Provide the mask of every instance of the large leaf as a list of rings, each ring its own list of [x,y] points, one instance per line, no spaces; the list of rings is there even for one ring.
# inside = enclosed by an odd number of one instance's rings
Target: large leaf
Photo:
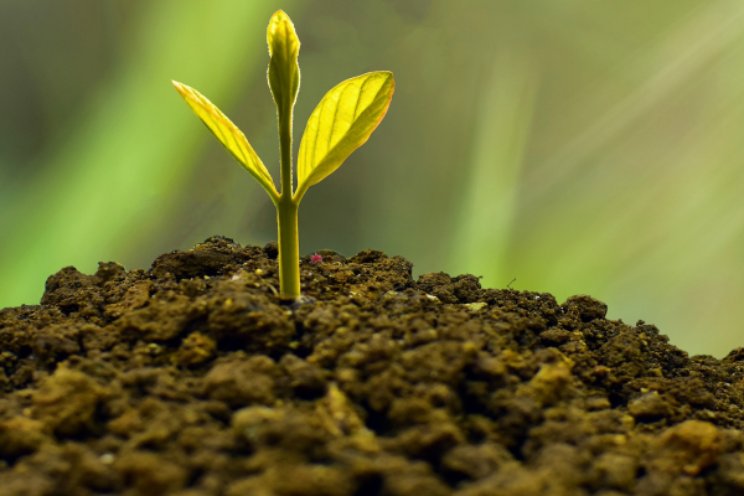
[[[383,71],[368,73],[343,81],[328,92],[310,116],[300,144],[298,163],[298,186],[297,195],[298,201],[309,187],[321,181],[336,170],[355,150],[365,143],[384,117],[394,92],[394,80],[392,72]]]
[[[284,11],[279,10],[272,15],[267,28],[267,41],[270,58],[267,76],[272,95],[281,113],[287,114],[295,103],[300,83],[300,74],[298,60],[300,42],[291,20]]]
[[[216,137],[251,174],[255,177],[274,200],[279,197],[269,172],[240,129],[231,121],[212,103],[198,91],[186,85],[172,80],[173,85],[190,107]]]

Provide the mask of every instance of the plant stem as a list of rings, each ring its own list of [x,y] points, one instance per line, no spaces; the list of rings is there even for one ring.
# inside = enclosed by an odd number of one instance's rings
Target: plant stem
[[[297,299],[300,295],[299,245],[298,226],[298,207],[288,196],[280,199],[277,208],[279,262],[280,297],[288,299]]]
[[[286,109],[279,109],[278,115],[280,140],[280,176],[281,192],[279,200],[276,204],[277,214],[279,261],[280,298],[297,299],[300,295],[299,243],[298,224],[298,203],[293,201],[292,140],[292,105],[288,105]]]

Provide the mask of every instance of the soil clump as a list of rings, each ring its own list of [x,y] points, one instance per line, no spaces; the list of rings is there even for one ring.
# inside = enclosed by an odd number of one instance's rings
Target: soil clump
[[[40,305],[0,309],[0,494],[11,496],[97,495],[260,496],[426,496],[744,495],[744,349],[736,349],[723,359],[689,355],[673,346],[652,324],[606,320],[606,305],[587,296],[575,296],[560,305],[550,294],[481,288],[477,277],[431,273],[413,280],[409,261],[368,250],[349,258],[328,251],[302,261],[303,300],[291,303],[278,299],[276,246],[242,247],[226,238],[212,237],[191,250],[161,255],[148,270],[127,270],[114,263],[102,263],[93,276],[68,267],[50,277]]]

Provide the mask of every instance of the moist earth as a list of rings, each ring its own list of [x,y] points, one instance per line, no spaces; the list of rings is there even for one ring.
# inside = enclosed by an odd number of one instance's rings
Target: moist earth
[[[414,281],[409,261],[368,250],[349,258],[325,251],[302,260],[303,299],[286,302],[277,296],[277,247],[243,247],[226,238],[212,237],[191,250],[158,256],[149,270],[126,270],[116,263],[101,263],[95,275],[85,275],[70,266],[49,277],[41,304],[0,310],[0,494],[9,496],[94,495],[264,496],[485,495],[744,495],[744,349],[736,349],[723,359],[689,355],[673,346],[652,324],[606,320],[606,305],[587,296],[573,296],[560,305],[551,294],[482,288],[473,275],[424,274]]]

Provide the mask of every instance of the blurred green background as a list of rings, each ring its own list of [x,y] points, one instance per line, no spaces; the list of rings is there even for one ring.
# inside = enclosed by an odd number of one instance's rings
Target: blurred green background
[[[336,174],[310,191],[301,208],[301,253],[328,247],[349,255],[369,246],[413,260],[416,274],[434,271],[481,274],[483,285],[552,292],[561,301],[572,294],[587,293],[609,304],[611,318],[654,323],[685,351],[719,356],[744,343],[744,138],[744,2],[733,0],[654,0],[619,2],[584,0],[505,0],[251,1],[0,0],[0,307],[38,302],[46,276],[69,264],[93,273],[99,260],[115,260],[129,267],[146,267],[161,252],[188,248],[212,234],[227,235],[244,244],[262,244],[276,238],[273,207],[256,182],[228,155],[185,106],[168,82],[174,78],[200,89],[242,128],[271,171],[278,177],[274,112],[265,79],[265,26],[273,10],[283,7],[295,21],[301,41],[302,86],[296,113],[296,144],[309,114],[324,92],[342,79],[373,69],[394,70],[398,88],[387,118],[370,140]]]

